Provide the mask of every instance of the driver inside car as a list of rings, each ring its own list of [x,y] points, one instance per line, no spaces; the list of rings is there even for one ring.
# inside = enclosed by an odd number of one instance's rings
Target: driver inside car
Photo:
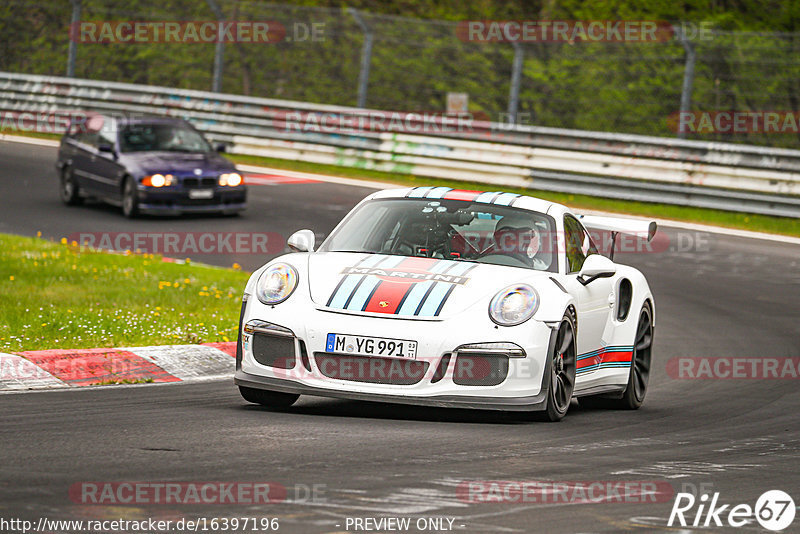
[[[486,254],[496,254],[508,256],[531,268],[538,269],[546,269],[548,265],[538,254],[542,249],[541,234],[533,225],[531,221],[525,218],[512,218],[507,216],[498,221],[493,237],[495,242]]]

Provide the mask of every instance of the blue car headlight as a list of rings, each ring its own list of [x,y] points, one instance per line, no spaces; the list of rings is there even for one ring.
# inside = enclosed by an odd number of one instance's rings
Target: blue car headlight
[[[272,305],[280,303],[288,299],[298,285],[298,274],[295,268],[290,265],[283,263],[276,263],[264,270],[260,276],[257,283],[255,292],[258,299],[263,303],[268,305]]]
[[[491,319],[496,323],[503,326],[513,326],[523,323],[532,317],[538,308],[539,302],[539,297],[535,290],[530,286],[525,284],[516,284],[508,287],[499,292],[492,300],[489,307],[489,314]]]

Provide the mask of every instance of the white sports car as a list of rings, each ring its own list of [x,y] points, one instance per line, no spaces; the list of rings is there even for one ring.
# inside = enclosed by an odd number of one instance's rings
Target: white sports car
[[[557,421],[565,415],[574,396],[582,403],[634,409],[642,404],[647,390],[654,326],[654,299],[643,274],[599,254],[589,232],[626,233],[651,241],[656,231],[655,222],[575,215],[562,205],[511,193],[462,191],[438,186],[378,191],[357,204],[316,251],[313,232],[304,229],[290,236],[288,245],[294,252],[275,259],[253,273],[245,288],[234,379],[246,401],[273,407],[289,407],[301,394],[422,405],[537,412],[543,419]]]

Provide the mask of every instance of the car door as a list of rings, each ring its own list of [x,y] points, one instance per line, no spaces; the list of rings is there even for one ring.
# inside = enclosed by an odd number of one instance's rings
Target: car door
[[[574,296],[577,313],[577,324],[578,376],[585,375],[596,371],[602,359],[604,347],[608,345],[605,337],[614,301],[613,289],[615,278],[598,278],[585,285],[579,281],[578,274],[588,256],[598,252],[588,233],[577,219],[569,214],[564,216],[565,251],[560,252],[566,256],[566,289]]]
[[[98,132],[97,144],[89,158],[90,172],[95,183],[95,187],[100,195],[109,199],[121,199],[121,179],[124,174],[124,169],[118,160],[119,155],[117,143],[117,132],[116,121],[107,119]],[[100,148],[105,146],[106,150]]]
[[[76,182],[79,188],[85,192],[92,194],[96,194],[95,182],[91,178],[89,171],[90,166],[89,159],[93,151],[97,141],[97,133],[88,131],[83,127],[78,127],[72,137],[66,141],[72,146],[71,155],[71,164]]]

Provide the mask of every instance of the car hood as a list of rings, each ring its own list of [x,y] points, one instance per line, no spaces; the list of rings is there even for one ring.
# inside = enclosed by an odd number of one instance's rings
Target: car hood
[[[311,298],[318,305],[337,310],[346,310],[350,313],[368,315],[386,315],[406,319],[444,319],[480,302],[488,306],[490,300],[500,290],[514,283],[529,282],[552,273],[526,269],[469,262],[373,254],[334,252],[322,252],[309,255],[308,274]]]
[[[215,153],[154,152],[153,152],[145,153],[131,153],[125,154],[126,159],[132,164],[138,167],[144,173],[194,174],[196,169],[201,169],[201,175],[218,174],[224,172],[231,172],[236,169],[228,160]]]

